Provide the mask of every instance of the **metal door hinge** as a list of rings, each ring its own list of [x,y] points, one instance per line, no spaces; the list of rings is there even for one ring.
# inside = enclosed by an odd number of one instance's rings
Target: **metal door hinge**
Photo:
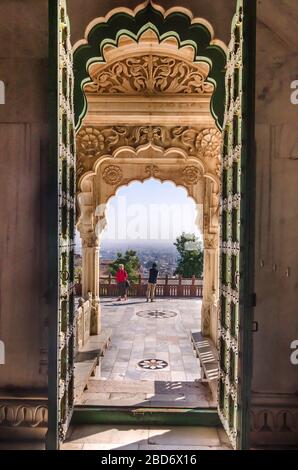
[[[259,328],[259,324],[258,321],[253,321],[253,326],[252,331],[253,333],[258,332]]]
[[[257,298],[256,293],[253,293],[251,297],[252,307],[256,307],[257,302]]]

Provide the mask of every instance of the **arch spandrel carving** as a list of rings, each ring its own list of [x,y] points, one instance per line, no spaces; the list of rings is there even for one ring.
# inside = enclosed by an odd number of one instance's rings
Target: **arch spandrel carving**
[[[153,146],[160,149],[163,153],[163,157],[167,157],[169,153],[164,153],[164,150],[182,150],[186,159],[190,157],[194,158],[203,165],[205,173],[219,177],[221,169],[221,134],[216,128],[206,129],[199,129],[183,126],[165,127],[167,126],[146,126],[135,126],[83,127],[79,132],[77,136],[77,172],[79,180],[87,172],[91,171],[98,160],[105,155],[111,155],[119,154],[119,149],[129,148],[134,150],[138,150],[145,146]],[[141,153],[136,153],[134,157],[139,157]],[[159,152],[155,152],[155,157],[158,153]]]
[[[211,97],[215,86],[207,81],[208,75],[202,71],[202,67],[190,63],[178,57],[170,57],[167,55],[147,53],[146,54],[135,54],[131,57],[127,57],[121,60],[116,60],[110,64],[102,64],[92,67],[92,71],[90,72],[91,82],[85,85],[84,90],[87,95],[90,94],[128,94],[135,95],[142,94],[149,96],[156,94],[174,94],[179,93],[183,94],[204,95]]]

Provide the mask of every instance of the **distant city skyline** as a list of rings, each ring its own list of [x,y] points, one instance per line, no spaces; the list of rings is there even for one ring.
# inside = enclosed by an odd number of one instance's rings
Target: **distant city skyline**
[[[197,210],[195,202],[187,194],[186,189],[176,186],[170,182],[162,182],[152,179],[143,182],[133,182],[128,186],[120,188],[114,197],[109,200],[106,210],[107,226],[101,234],[101,245],[100,256],[103,260],[111,253],[128,249],[136,249],[140,254],[152,249],[176,250],[173,244],[177,237],[184,233],[193,233],[202,241],[202,236],[196,224]],[[81,244],[78,232],[76,238],[76,252],[81,254]]]
[[[160,182],[154,179],[150,179],[143,183],[139,182],[135,182],[126,187],[122,187],[117,191],[116,196],[110,199],[107,205],[106,213],[107,225],[101,236],[102,246],[106,243],[118,241],[151,242],[173,242],[182,232],[193,233],[201,239],[201,234],[195,222],[197,215],[196,204],[187,194],[186,189],[176,186],[170,182]]]

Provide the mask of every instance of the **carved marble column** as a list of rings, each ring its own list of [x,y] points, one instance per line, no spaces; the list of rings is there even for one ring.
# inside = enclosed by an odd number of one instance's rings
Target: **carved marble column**
[[[204,235],[204,269],[203,276],[204,280],[203,285],[203,298],[201,315],[202,329],[203,336],[211,336],[215,343],[216,342],[218,293],[218,235]],[[216,318],[210,318],[215,315],[216,315]]]
[[[97,237],[93,234],[86,237],[84,237],[82,241],[82,294],[85,299],[90,298],[91,304],[91,319],[90,334],[95,335],[99,334],[101,330],[101,325],[99,295],[99,243]]]
[[[202,335],[211,337],[215,345],[217,341],[218,321],[218,309],[219,287],[219,195],[216,187],[213,182],[206,180],[206,187],[204,205],[204,221],[203,226],[204,248],[204,260],[203,283],[203,298],[201,316]]]

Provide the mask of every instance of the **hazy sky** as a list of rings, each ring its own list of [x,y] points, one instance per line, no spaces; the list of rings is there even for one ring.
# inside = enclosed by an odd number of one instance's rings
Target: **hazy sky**
[[[120,188],[114,197],[109,200],[106,211],[107,225],[102,237],[102,241],[117,240],[143,240],[162,241],[173,240],[183,232],[190,233],[194,233],[200,237],[200,233],[195,224],[195,219],[197,214],[195,202],[187,196],[187,192],[184,188],[176,187],[172,182],[166,182],[162,183],[151,178],[143,183],[139,182],[133,182],[129,186]]]

